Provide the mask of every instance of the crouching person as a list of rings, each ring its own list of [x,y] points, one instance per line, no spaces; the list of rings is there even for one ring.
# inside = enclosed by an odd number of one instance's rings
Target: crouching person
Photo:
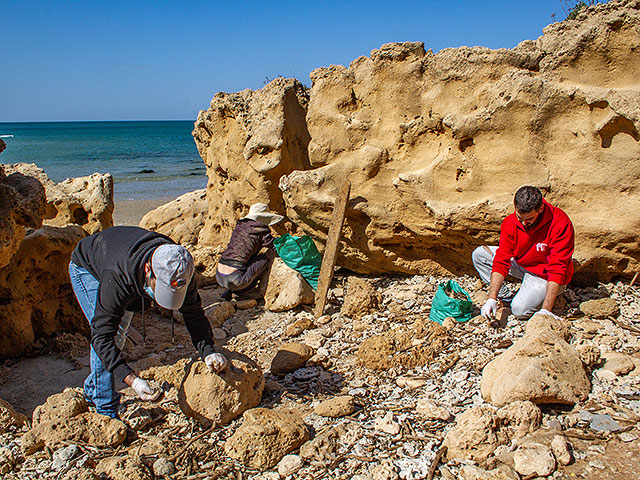
[[[223,298],[230,300],[233,293],[240,296],[245,295],[253,289],[257,281],[269,264],[273,256],[274,240],[269,227],[282,220],[283,216],[269,212],[267,204],[257,203],[250,207],[249,214],[237,221],[229,242],[218,263],[216,277],[218,284],[227,290],[223,293]],[[261,254],[262,247],[270,250],[271,254]]]
[[[149,308],[152,300],[163,308],[180,311],[193,343],[210,370],[220,372],[226,368],[227,360],[223,355],[214,352],[212,330],[203,310],[194,275],[193,259],[185,248],[174,243],[169,237],[137,227],[116,226],[82,239],[72,253],[69,271],[72,286],[78,301],[91,326],[90,374],[83,385],[86,399],[95,406],[97,412],[117,419],[121,396],[115,389],[115,378],[131,386],[141,400],[155,401],[161,392],[156,392],[128,366],[116,341],[119,326],[125,312],[142,311]]]
[[[517,318],[528,318],[537,312],[552,315],[551,311],[557,297],[571,280],[573,273],[572,255],[574,250],[574,231],[572,223],[564,211],[547,203],[543,198],[540,190],[532,186],[522,186],[516,193],[514,199],[515,211],[504,219],[501,226],[499,246],[480,246],[472,254],[473,263],[483,282],[489,284],[489,298],[481,310],[481,314],[488,319],[495,316],[497,309],[497,299],[511,301],[511,311]],[[515,297],[503,283],[507,274],[523,281]]]

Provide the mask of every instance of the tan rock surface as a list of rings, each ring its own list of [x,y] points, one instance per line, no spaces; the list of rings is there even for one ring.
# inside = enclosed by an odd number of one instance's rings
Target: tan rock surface
[[[226,245],[237,220],[248,213],[249,205],[258,202],[267,203],[272,212],[284,214],[284,203],[277,183],[281,177],[295,170],[303,170],[309,168],[307,149],[309,135],[305,119],[308,95],[303,85],[295,79],[277,78],[258,91],[245,90],[232,94],[218,93],[213,97],[209,109],[199,113],[193,133],[199,152],[207,168],[208,183],[207,188],[208,216],[200,235],[199,245],[208,246]],[[276,230],[284,227],[277,225]]]
[[[30,231],[22,241],[18,250],[13,256],[10,264],[0,269],[0,290],[2,298],[0,305],[0,316],[3,320],[0,324],[0,359],[22,355],[36,339],[64,332],[89,334],[89,326],[76,300],[69,281],[68,268],[71,253],[77,243],[87,234],[78,226],[70,226],[63,228],[44,226],[39,230]]]
[[[46,209],[44,215],[44,223],[51,226],[62,227],[69,225],[80,225],[89,235],[113,226],[113,217],[114,205],[113,198],[114,188],[112,174],[101,174],[97,173],[84,177],[70,178],[58,183],[52,181],[42,169],[33,164],[13,164],[5,166],[5,172],[18,172],[37,179],[45,188],[46,196]]]
[[[314,408],[314,412],[318,415],[327,417],[338,418],[343,416],[350,415],[355,411],[355,400],[353,396],[349,395],[342,395],[322,401]]]
[[[16,411],[11,404],[1,399],[0,400],[0,433],[7,431],[9,427],[14,426],[19,427],[23,425],[27,419],[26,416]]]
[[[528,400],[537,404],[554,403],[571,405],[587,398],[591,387],[578,352],[564,340],[550,329],[538,329],[534,328],[503,353],[487,364],[483,371],[481,386],[481,393],[485,400],[499,406],[519,400]]]
[[[261,370],[254,362],[244,355],[230,352],[223,352],[229,363],[229,368],[220,374],[211,373],[202,361],[194,362],[180,387],[178,397],[181,410],[188,416],[193,417],[205,426],[218,425],[225,425],[247,410],[257,406],[261,399],[264,386],[264,377]]]
[[[70,418],[62,418],[41,423],[27,432],[22,438],[22,450],[27,456],[47,446],[52,449],[62,446],[69,442],[84,442],[99,448],[106,447],[115,447],[124,441],[126,436],[126,428],[123,422],[99,414],[87,412]]]
[[[100,461],[96,467],[96,473],[103,475],[112,480],[151,480],[153,477],[150,470],[141,460],[141,458],[125,455],[106,458]]]
[[[245,412],[243,423],[225,443],[225,451],[230,457],[239,461],[252,468],[263,469],[273,467],[288,453],[300,447],[309,437],[309,432],[300,415],[289,409],[272,410],[264,408],[257,408]]]
[[[44,404],[36,407],[33,413],[33,426],[36,426],[43,422],[65,418],[70,418],[88,411],[88,405],[84,397],[84,392],[80,389],[70,388],[66,388],[63,392],[50,396]]]
[[[375,311],[379,308],[381,301],[381,296],[370,282],[362,278],[352,276],[348,278],[347,286],[347,290],[343,304],[340,311],[342,315],[358,320],[364,315]]]
[[[292,372],[305,365],[306,361],[312,357],[314,352],[312,348],[306,344],[294,342],[290,342],[282,345],[278,350],[271,363],[270,370],[272,374],[277,375]]]
[[[140,222],[139,226],[168,236],[176,242],[186,247],[197,245],[199,232],[204,224],[207,212],[207,202],[205,188],[184,194],[173,201],[163,205],[145,214]]]
[[[302,99],[287,109],[282,99],[301,99],[307,95],[293,80],[278,79],[259,91],[244,91],[234,94],[216,94],[208,111],[200,112],[194,135],[208,172],[209,217],[200,239],[211,245],[225,243],[236,220],[254,200],[267,201],[274,212],[285,213],[292,222],[320,244],[325,242],[334,200],[343,179],[349,178],[353,187],[337,264],[361,273],[434,273],[471,271],[470,253],[479,244],[497,244],[500,222],[511,211],[513,192],[524,183],[538,185],[551,203],[565,209],[576,227],[577,280],[609,279],[618,274],[632,275],[638,268],[639,247],[632,234],[639,222],[640,196],[633,189],[640,179],[640,102],[636,87],[640,58],[640,13],[634,0],[600,4],[579,20],[550,24],[538,40],[526,40],[511,50],[476,47],[447,48],[434,55],[419,42],[387,44],[345,66],[320,67],[312,72],[308,108]],[[302,166],[284,160],[289,157],[299,159]],[[285,125],[296,125],[297,137]]]
[[[290,310],[300,305],[306,305],[313,304],[315,299],[315,293],[313,289],[300,273],[293,269],[287,266],[281,258],[277,257],[274,260],[269,273],[264,297],[265,301],[265,309],[276,312]]]
[[[584,301],[580,306],[580,310],[589,317],[600,319],[606,318],[609,316],[617,316],[619,312],[619,306],[615,299],[609,298],[603,298],[599,299]]]

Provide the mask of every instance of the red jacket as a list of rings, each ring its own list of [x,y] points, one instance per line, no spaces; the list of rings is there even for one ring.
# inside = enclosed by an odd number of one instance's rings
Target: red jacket
[[[572,256],[574,249],[574,231],[572,223],[564,211],[551,205],[543,199],[543,210],[539,219],[534,227],[528,232],[517,219],[514,213],[506,217],[501,226],[499,246],[494,258],[492,271],[500,273],[506,277],[510,268],[512,257],[524,269],[544,279],[564,285],[569,283],[573,274]]]

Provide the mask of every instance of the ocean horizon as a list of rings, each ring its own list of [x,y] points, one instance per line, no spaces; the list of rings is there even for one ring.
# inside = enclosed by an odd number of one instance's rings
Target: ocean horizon
[[[194,121],[179,121],[157,120],[153,121],[80,121],[50,122],[0,122],[0,136],[7,146],[6,150],[0,154],[0,164],[21,163],[33,163],[44,170],[53,181],[59,182],[65,179],[86,176],[95,173],[110,173],[114,178],[114,200],[173,199],[185,193],[204,188],[207,182],[205,165],[199,155],[191,133]]]

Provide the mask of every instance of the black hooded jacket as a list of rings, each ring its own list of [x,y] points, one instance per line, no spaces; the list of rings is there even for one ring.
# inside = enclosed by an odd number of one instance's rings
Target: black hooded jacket
[[[82,239],[71,254],[71,261],[78,266],[86,269],[98,280],[99,284],[94,316],[91,322],[91,344],[107,370],[121,380],[133,371],[126,363],[114,340],[120,322],[125,310],[138,311],[142,309],[142,302],[146,302],[145,307],[150,307],[150,300],[143,290],[145,280],[144,264],[150,262],[153,251],[162,244],[175,243],[169,237],[137,227],[116,226]],[[189,284],[183,305],[179,310],[183,315],[185,323],[193,343],[203,358],[214,352],[212,330],[202,308],[194,276]]]

